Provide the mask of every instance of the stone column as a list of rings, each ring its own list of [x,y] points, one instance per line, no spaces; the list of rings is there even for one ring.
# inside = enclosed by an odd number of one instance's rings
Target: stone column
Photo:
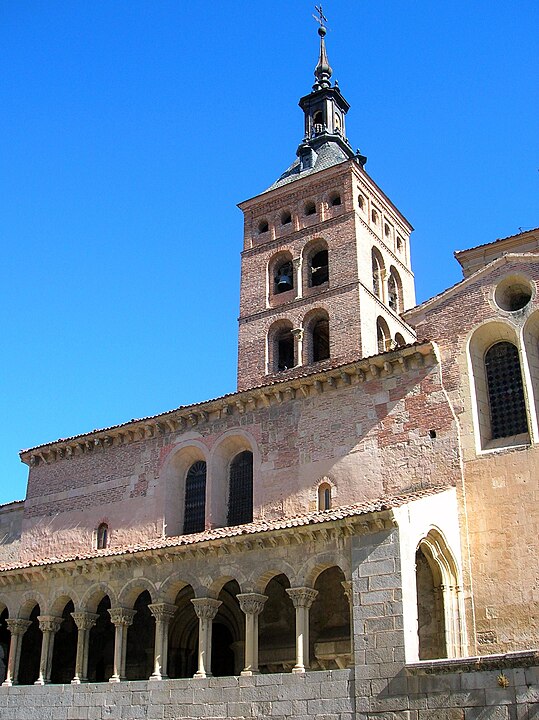
[[[49,684],[52,667],[52,659],[54,643],[54,638],[61,626],[63,619],[51,616],[38,616],[39,626],[42,632],[42,639],[41,654],[39,672],[39,676],[34,684],[39,685]]]
[[[211,676],[211,659],[212,637],[212,622],[222,602],[211,598],[196,598],[191,600],[199,621],[198,665],[198,669],[194,676],[196,678],[202,678]]]
[[[303,359],[303,338],[304,332],[302,328],[296,328],[291,331],[294,338],[295,352],[295,357],[296,361],[295,366],[300,366],[304,364]]]
[[[71,684],[78,684],[87,682],[89,647],[89,637],[90,631],[98,619],[100,615],[87,612],[73,612],[71,615],[76,624],[78,629],[75,674]]]
[[[113,669],[113,674],[108,682],[118,682],[125,680],[126,668],[127,628],[132,624],[136,611],[121,607],[108,609],[112,622],[115,627],[114,662]]]
[[[349,603],[350,623],[350,650],[351,656],[350,665],[353,666],[355,657],[354,650],[354,642],[353,601],[353,586],[351,581],[342,581],[341,584]]]
[[[32,621],[16,618],[12,619],[7,619],[6,623],[11,634],[10,649],[6,672],[6,677],[3,686],[10,686],[17,684],[18,680],[20,657],[21,651],[22,637],[31,625]]]
[[[156,680],[167,679],[168,653],[168,633],[169,625],[177,610],[177,606],[165,603],[156,603],[148,606],[156,622],[155,633],[154,658],[154,670],[149,680]]]
[[[245,614],[246,621],[245,644],[245,665],[241,675],[248,676],[258,674],[258,618],[263,609],[264,605],[267,600],[267,596],[255,593],[246,593],[236,595],[241,609]]]
[[[296,294],[296,298],[299,299],[303,297],[303,289],[302,266],[302,257],[297,258],[293,259],[293,268],[295,275]]]
[[[309,666],[309,610],[319,592],[311,588],[303,587],[286,589],[286,592],[291,598],[296,610],[296,664],[291,672],[295,673],[304,673]]]

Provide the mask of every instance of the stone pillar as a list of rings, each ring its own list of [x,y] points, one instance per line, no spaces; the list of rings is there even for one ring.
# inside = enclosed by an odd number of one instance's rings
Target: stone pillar
[[[87,682],[89,647],[89,637],[90,631],[98,619],[100,615],[87,612],[73,612],[71,615],[76,624],[78,629],[75,674],[71,684],[78,684]]]
[[[154,670],[149,680],[156,680],[167,679],[168,653],[168,635],[169,625],[177,610],[177,606],[165,603],[156,603],[148,606],[156,622],[155,633],[154,658]]]
[[[32,621],[16,618],[12,619],[7,619],[6,623],[11,634],[10,649],[6,672],[6,677],[3,686],[11,686],[17,684],[18,680],[20,657],[21,651],[22,637],[31,625]]]
[[[258,673],[258,617],[262,611],[265,603],[268,600],[267,596],[255,593],[246,593],[236,595],[241,609],[245,614],[246,621],[245,644],[245,665],[241,675],[248,676]]]
[[[304,673],[309,666],[309,610],[319,592],[311,588],[303,587],[286,589],[286,592],[291,598],[296,610],[296,664],[291,672],[295,673]]]
[[[127,629],[132,624],[136,611],[127,609],[122,607],[108,609],[112,622],[115,627],[114,662],[113,667],[113,674],[108,682],[118,682],[125,680],[126,670]]]
[[[353,586],[351,581],[342,581],[341,584],[343,588],[346,597],[347,597],[349,605],[350,621],[350,654],[351,652],[350,666],[354,666],[354,629],[353,614],[354,616],[353,607]]]
[[[302,328],[296,328],[291,331],[294,338],[295,352],[295,357],[296,361],[295,366],[300,366],[304,364],[303,359],[303,338],[304,332]]]
[[[191,600],[199,621],[198,665],[198,669],[194,676],[196,678],[202,678],[211,676],[211,659],[212,637],[212,622],[222,602],[211,598],[196,598]]]
[[[302,266],[302,257],[297,258],[293,259],[293,268],[295,275],[296,296],[297,300],[303,297],[303,289]]]
[[[39,672],[39,676],[34,684],[39,685],[49,684],[52,667],[52,659],[54,643],[54,638],[61,626],[63,619],[51,616],[38,616],[39,626],[42,632],[42,639],[41,654]]]

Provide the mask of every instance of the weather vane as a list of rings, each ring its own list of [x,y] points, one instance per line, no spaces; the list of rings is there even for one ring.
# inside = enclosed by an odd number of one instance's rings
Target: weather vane
[[[323,10],[322,5],[318,5],[320,6],[315,6],[315,10],[317,14],[318,15],[312,14],[313,18],[322,26],[324,25],[324,22],[327,23],[327,19],[323,13]]]

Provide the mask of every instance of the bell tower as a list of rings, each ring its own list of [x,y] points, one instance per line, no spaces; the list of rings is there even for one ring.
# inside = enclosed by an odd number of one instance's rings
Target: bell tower
[[[415,340],[414,332],[399,315],[415,304],[414,280],[410,265],[409,239],[412,227],[365,171],[366,157],[354,151],[347,139],[345,121],[350,106],[332,77],[325,44],[326,29],[320,16],[318,61],[314,71],[315,81],[311,92],[300,99],[299,105],[304,115],[304,135],[292,164],[267,190],[239,205],[244,214],[244,243],[241,275],[238,366],[238,389],[242,390],[357,360]]]

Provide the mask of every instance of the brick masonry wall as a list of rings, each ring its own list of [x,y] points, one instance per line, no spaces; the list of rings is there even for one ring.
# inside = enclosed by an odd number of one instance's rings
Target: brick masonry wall
[[[439,485],[456,485],[460,474],[455,424],[441,386],[437,365],[413,367],[413,361],[406,371],[370,379],[349,386],[338,380],[333,388],[325,386],[318,392],[311,386],[308,396],[286,400],[274,398],[269,406],[219,417],[217,413],[192,430],[159,435],[116,447],[96,447],[84,453],[31,468],[22,541],[23,557],[31,559],[92,550],[92,534],[101,521],[109,524],[112,547],[163,536],[165,523],[169,536],[182,532],[176,516],[184,501],[182,484],[187,468],[174,468],[174,458],[194,444],[208,463],[207,485],[209,501],[207,520],[219,525],[218,509],[226,508],[226,465],[236,451],[230,437],[238,437],[254,450],[254,518],[275,519],[316,509],[317,485],[325,476],[335,485],[333,500],[335,506],[360,502],[387,494]],[[221,452],[222,443],[232,442],[231,449]],[[437,438],[428,437],[430,428],[436,428]]]

